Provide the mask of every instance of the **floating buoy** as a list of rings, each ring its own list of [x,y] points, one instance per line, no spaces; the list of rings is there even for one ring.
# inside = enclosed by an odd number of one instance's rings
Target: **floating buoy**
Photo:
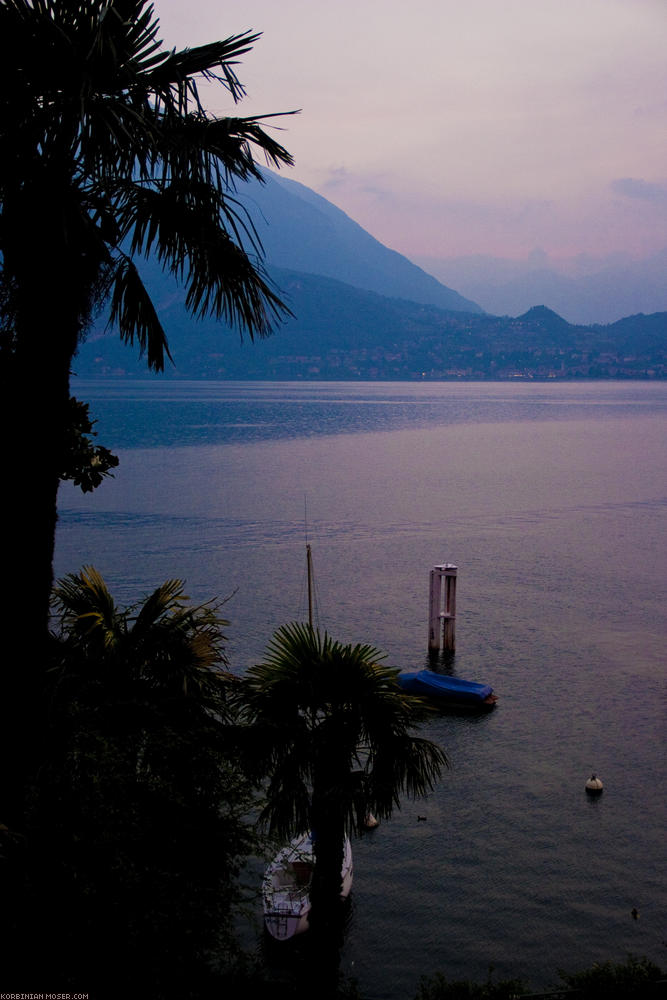
[[[376,828],[379,824],[379,822],[375,816],[371,813],[367,813],[365,817],[364,822],[364,828],[368,830]]]
[[[639,917],[639,911],[635,908],[637,907],[633,907],[632,911],[631,909],[631,914],[634,920],[637,920]]]
[[[587,793],[592,794],[600,794],[603,790],[603,784],[600,778],[594,773],[593,773],[586,783],[585,788]]]

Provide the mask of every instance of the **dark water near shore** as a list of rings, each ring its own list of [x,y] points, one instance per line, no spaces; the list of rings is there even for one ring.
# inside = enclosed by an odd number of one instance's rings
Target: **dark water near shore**
[[[450,977],[520,976],[535,988],[555,983],[557,968],[572,970],[633,953],[667,966],[667,934],[665,605],[667,594],[667,383],[516,384],[152,383],[84,383],[73,388],[98,420],[99,439],[122,457],[115,479],[87,498],[70,487],[62,490],[56,566],[58,576],[92,562],[102,572],[119,602],[134,600],[168,577],[184,577],[192,599],[228,596],[229,654],[237,672],[259,659],[275,627],[305,615],[304,497],[315,561],[320,625],[343,641],[370,641],[387,653],[388,663],[413,670],[426,662],[428,570],[445,560],[459,566],[456,675],[491,683],[500,697],[496,711],[482,718],[438,716],[426,729],[449,753],[452,768],[426,803],[405,802],[395,818],[355,844],[355,886],[342,969],[357,977],[366,997],[393,1000],[413,996],[420,975],[440,970]],[[606,783],[601,799],[587,799],[583,784],[594,769]]]

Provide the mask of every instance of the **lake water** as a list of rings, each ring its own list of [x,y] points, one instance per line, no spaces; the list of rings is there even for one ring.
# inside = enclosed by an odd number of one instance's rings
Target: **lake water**
[[[426,664],[429,570],[443,561],[458,565],[455,674],[492,684],[500,699],[494,712],[482,718],[436,716],[425,730],[450,756],[451,768],[426,802],[404,802],[400,813],[354,845],[355,873],[351,919],[341,964],[370,998],[400,1000],[414,996],[420,975],[440,971],[452,978],[520,977],[536,989],[557,983],[557,969],[575,970],[632,953],[667,966],[666,743],[665,641],[666,637],[667,383],[510,384],[506,383],[180,383],[155,381],[76,384],[73,390],[98,420],[99,441],[117,451],[122,461],[115,478],[88,497],[68,486],[62,490],[56,560],[57,576],[92,563],[102,572],[118,601],[133,601],[167,578],[184,577],[192,600],[228,597],[229,653],[235,672],[260,659],[276,626],[305,616],[305,521],[314,556],[319,624],[340,641],[369,641],[384,651],[390,664],[414,670]],[[583,789],[592,770],[601,774],[606,790],[595,801]]]

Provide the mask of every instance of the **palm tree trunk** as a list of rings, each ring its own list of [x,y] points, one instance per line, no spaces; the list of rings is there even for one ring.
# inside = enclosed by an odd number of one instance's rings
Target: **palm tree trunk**
[[[314,791],[312,804],[315,864],[311,889],[311,911],[309,919],[312,943],[312,956],[319,986],[327,993],[335,994],[339,976],[340,953],[343,943],[343,927],[344,909],[341,902],[342,879],[341,874],[344,856],[345,825],[343,815],[333,796],[320,796]]]
[[[0,413],[2,423],[5,482],[2,523],[4,564],[0,579],[0,610],[4,637],[13,636],[17,639],[14,655],[6,657],[0,676],[0,821],[12,829],[21,828],[22,800],[28,776],[39,756],[42,730],[40,714],[42,680],[48,661],[49,600],[52,583],[58,489],[69,396],[69,373],[79,330],[76,298],[77,270],[62,241],[52,238],[57,226],[36,217],[44,206],[43,198],[21,222],[13,253],[5,263],[6,271],[15,278],[16,291],[12,301],[12,340],[3,350]]]

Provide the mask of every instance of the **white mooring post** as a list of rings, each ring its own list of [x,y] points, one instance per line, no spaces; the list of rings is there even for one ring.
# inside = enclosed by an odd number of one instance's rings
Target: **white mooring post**
[[[455,651],[456,591],[457,567],[450,563],[434,566],[430,573],[429,624],[429,641],[428,646],[429,652],[442,650],[447,651]]]

